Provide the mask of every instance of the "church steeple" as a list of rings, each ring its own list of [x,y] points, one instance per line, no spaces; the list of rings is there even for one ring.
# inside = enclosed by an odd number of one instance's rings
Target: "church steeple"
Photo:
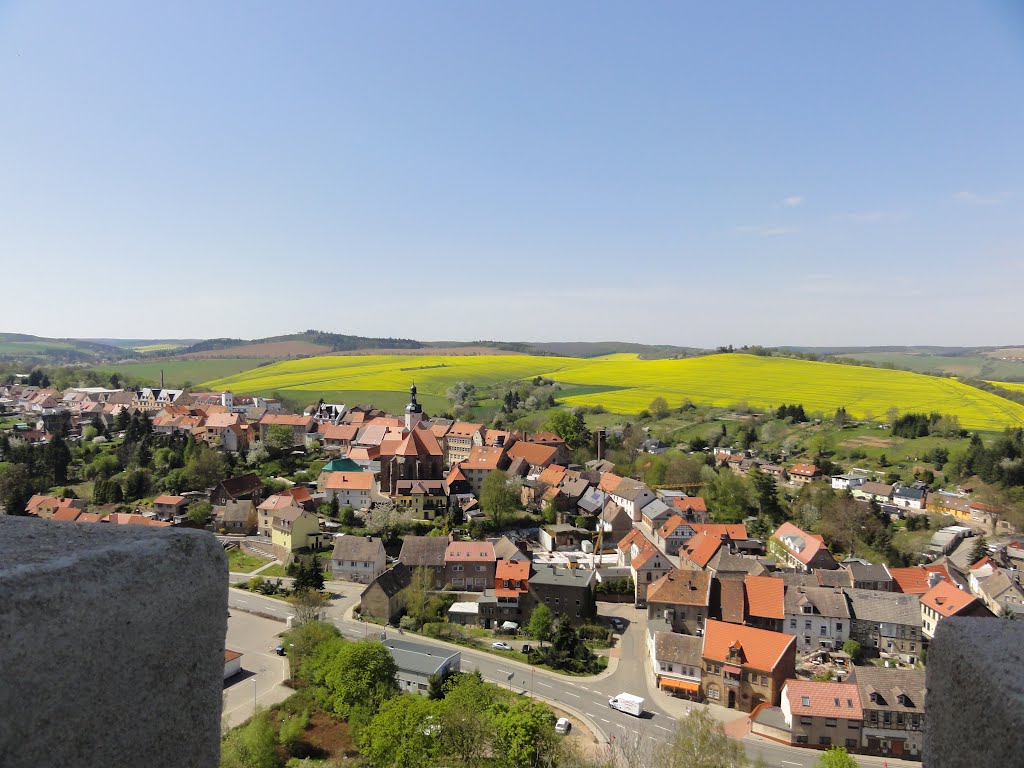
[[[415,383],[413,382],[410,388],[410,401],[405,410],[405,423],[406,429],[410,431],[416,427],[422,419],[422,406],[418,403],[416,398],[417,390]]]

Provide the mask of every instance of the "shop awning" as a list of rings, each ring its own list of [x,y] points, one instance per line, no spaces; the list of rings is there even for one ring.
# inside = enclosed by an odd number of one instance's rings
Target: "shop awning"
[[[699,684],[692,682],[677,680],[663,677],[661,680],[661,688],[663,689],[687,691],[688,692],[695,692],[699,691]]]
[[[737,675],[741,675],[742,671],[740,667],[726,664],[727,665],[723,665],[723,670],[731,674]]]

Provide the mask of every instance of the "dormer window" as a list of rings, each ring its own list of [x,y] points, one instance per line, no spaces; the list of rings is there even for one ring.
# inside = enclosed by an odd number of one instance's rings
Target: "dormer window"
[[[802,606],[802,613],[807,614],[811,614],[813,610],[812,606],[808,604],[809,605],[806,605]]]
[[[801,702],[802,706],[806,707],[810,707],[811,705],[810,697],[806,696],[802,696],[801,698]]]

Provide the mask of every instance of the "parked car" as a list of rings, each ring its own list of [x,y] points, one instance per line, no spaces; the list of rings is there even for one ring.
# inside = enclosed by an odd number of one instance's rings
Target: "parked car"
[[[274,651],[277,655],[281,656],[285,656],[286,654],[284,647],[280,646],[274,647]]]
[[[492,643],[492,648],[497,650],[508,651],[513,650],[512,646],[504,642],[499,641]]]
[[[564,717],[561,717],[556,721],[555,728],[556,733],[564,735],[568,733],[571,729],[571,723],[569,719]]]
[[[622,619],[615,617],[610,620],[610,624],[612,628],[618,631],[622,631],[625,625]]]

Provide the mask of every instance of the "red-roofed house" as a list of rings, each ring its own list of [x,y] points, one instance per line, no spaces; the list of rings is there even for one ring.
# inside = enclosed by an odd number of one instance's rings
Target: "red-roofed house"
[[[748,623],[752,626],[771,631],[782,631],[784,623],[784,602],[785,584],[782,579],[768,576],[747,575],[744,580],[747,601]]]
[[[791,523],[785,522],[777,529],[768,542],[768,550],[776,559],[782,567],[792,568],[799,572],[807,573],[817,569],[833,570],[838,568],[839,564],[827,549],[821,536],[807,533]]]
[[[444,438],[444,442],[446,461],[450,466],[469,458],[473,446],[484,446],[484,430],[482,424],[462,422],[457,421],[451,425]]]
[[[462,472],[470,484],[471,492],[478,497],[484,480],[490,472],[498,470],[505,470],[510,464],[506,449],[502,447],[496,447],[474,446],[471,450],[468,458],[460,464]]]
[[[991,617],[992,613],[982,602],[968,591],[960,589],[950,582],[942,580],[920,597],[922,614],[922,635],[929,641],[933,639],[937,625],[942,619],[954,616]]]
[[[339,507],[351,506],[354,510],[366,510],[371,506],[373,493],[377,490],[374,475],[368,472],[332,472],[321,476],[318,484],[324,492],[328,503],[332,498],[337,498]]]
[[[82,499],[67,498],[42,495],[33,495],[26,505],[25,512],[30,515],[35,515],[42,518],[52,518],[59,510],[73,508],[80,510],[85,510],[86,502]]]
[[[806,484],[821,477],[821,471],[816,465],[810,464],[796,464],[788,469],[788,473],[792,481],[797,484]]]
[[[940,563],[931,564],[900,568],[889,567],[889,571],[894,583],[894,591],[906,594],[913,594],[922,595],[929,591],[940,580],[952,581],[945,563]]]
[[[782,688],[781,707],[786,724],[790,727],[791,743],[826,749],[833,746],[844,747],[849,751],[858,751],[861,741],[863,714],[857,684],[836,682],[824,682],[789,679]]]
[[[521,457],[529,465],[532,473],[538,473],[551,464],[555,459],[558,452],[558,448],[551,446],[540,445],[523,441],[517,441],[508,450],[508,456],[511,462]]]
[[[333,424],[328,423],[320,425],[318,431],[321,436],[322,443],[325,449],[338,450],[346,450],[350,447],[358,432],[358,426],[349,424]]]
[[[795,676],[796,640],[794,636],[745,626],[710,620],[706,624],[704,637],[702,686],[705,697],[711,702],[748,712],[763,702],[778,706],[785,681]]]
[[[454,541],[449,543],[445,553],[445,580],[454,590],[477,591],[493,588],[496,568],[496,557],[493,543],[488,542],[472,541]]]
[[[505,621],[513,621],[522,625],[527,606],[529,589],[530,561],[525,559],[522,560],[500,560],[496,562],[495,581],[495,593],[497,605],[497,620],[499,625]]]
[[[162,495],[155,498],[153,502],[153,507],[156,519],[164,521],[172,521],[179,520],[186,514],[187,500],[185,497],[176,495]]]
[[[305,446],[306,436],[315,430],[316,424],[313,415],[301,415],[266,413],[259,422],[260,439],[265,445],[271,426],[288,427],[292,432],[294,446]]]
[[[673,497],[671,501],[673,507],[683,514],[686,519],[699,522],[706,518],[708,510],[705,501],[702,497]]]
[[[712,559],[729,540],[726,534],[715,535],[706,531],[701,531],[692,537],[683,548],[679,550],[680,565],[685,568],[690,568],[698,570],[703,570],[707,568]]]
[[[673,569],[673,565],[663,553],[638,530],[635,528],[620,541],[617,547],[619,566],[629,566],[635,587],[634,601],[636,606],[641,607],[645,605],[649,586]]]

